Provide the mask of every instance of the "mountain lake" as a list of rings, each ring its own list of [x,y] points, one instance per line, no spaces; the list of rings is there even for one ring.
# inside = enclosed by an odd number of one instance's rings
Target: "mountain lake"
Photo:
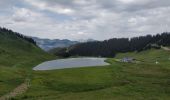
[[[87,57],[83,57],[81,58],[72,58],[64,59],[60,59],[49,61],[44,62],[40,64],[33,68],[33,70],[52,70],[57,69],[72,68],[84,67],[99,66],[105,66],[110,64],[105,62],[106,58],[101,58]]]

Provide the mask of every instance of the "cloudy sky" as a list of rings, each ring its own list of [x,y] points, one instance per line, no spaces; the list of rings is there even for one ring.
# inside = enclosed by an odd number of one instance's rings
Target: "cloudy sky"
[[[116,37],[130,37],[149,34],[154,34],[159,33],[165,31],[170,31],[170,0],[0,0],[0,26],[9,28],[20,33],[31,36],[35,36],[43,38],[48,38],[52,39],[56,38],[61,39],[69,39],[73,40],[86,39],[92,38],[93,39],[101,40]]]

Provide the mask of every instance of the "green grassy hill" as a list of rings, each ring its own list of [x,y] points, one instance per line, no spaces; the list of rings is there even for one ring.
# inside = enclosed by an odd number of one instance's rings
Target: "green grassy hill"
[[[30,77],[31,68],[35,65],[45,60],[50,59],[53,57],[43,51],[38,47],[34,44],[16,35],[15,32],[5,30],[5,31],[2,29],[0,29],[0,96],[1,96],[7,93],[20,84],[26,79],[24,78]]]
[[[131,52],[133,53],[127,53],[119,54],[114,58],[108,58],[107,62],[108,62],[112,65],[99,67],[77,68],[65,69],[49,71],[37,71],[33,72],[33,77],[31,82],[31,86],[27,92],[20,96],[15,99],[20,100],[170,100],[170,62],[169,58],[170,56],[170,52],[168,51],[151,49],[151,50],[144,51],[139,53]],[[123,63],[116,60],[124,57],[133,57],[141,62],[138,63]],[[160,64],[155,64],[156,59]]]
[[[46,53],[34,44],[23,38],[19,37],[15,34],[12,34],[8,32],[4,32],[0,31],[0,96],[1,96],[9,92],[22,83],[28,78],[30,79],[30,86],[28,90],[24,93],[12,99],[13,100],[170,100],[170,51],[166,51],[161,49],[157,50],[153,49],[140,52],[136,52],[124,53],[119,54],[114,58],[108,58],[107,61],[111,64],[107,66],[96,67],[80,68],[75,68],[55,70],[49,71],[33,71],[32,68],[36,65],[46,60],[54,59],[54,57]],[[117,60],[124,57],[132,57],[139,61],[138,63],[124,63]],[[155,65],[155,61],[158,61],[159,63]]]

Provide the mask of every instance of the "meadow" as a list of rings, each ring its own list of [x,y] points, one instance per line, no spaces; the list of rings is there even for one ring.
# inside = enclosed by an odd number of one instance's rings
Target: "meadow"
[[[62,69],[58,70],[46,71],[32,71],[30,76],[29,76],[31,80],[30,85],[28,91],[21,95],[12,99],[17,100],[170,100],[170,61],[169,56],[170,58],[170,52],[161,49],[159,50],[152,49],[147,51],[139,52],[125,53],[119,54],[114,58],[108,58],[107,61],[111,64],[108,66],[94,67],[78,68]],[[125,63],[117,61],[116,59],[120,59],[123,57],[133,57],[140,62],[136,63]],[[160,62],[157,64],[154,62],[156,61]]]
[[[38,47],[22,39],[17,37],[14,34],[2,33],[0,35],[0,97],[8,93],[18,86],[24,82],[26,78],[29,78],[32,72],[32,67],[44,61],[55,58],[54,56],[50,55],[43,51]]]

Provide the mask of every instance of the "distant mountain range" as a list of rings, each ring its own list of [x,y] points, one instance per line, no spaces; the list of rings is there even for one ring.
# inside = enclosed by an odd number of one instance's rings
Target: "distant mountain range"
[[[90,39],[79,39],[78,42],[82,43],[89,42],[93,42],[98,40]]]
[[[39,47],[46,51],[50,50],[51,49],[59,47],[66,47],[79,43],[78,41],[73,41],[66,39],[61,40],[59,39],[52,39],[54,40],[48,39],[43,39],[35,37],[32,37]]]
[[[80,43],[89,42],[96,41],[92,39],[83,40],[73,41],[66,39],[61,40],[59,39],[44,39],[36,37],[32,37],[35,42],[36,42],[39,47],[46,51],[56,48],[61,47],[61,48],[64,47],[68,47],[75,44]]]

